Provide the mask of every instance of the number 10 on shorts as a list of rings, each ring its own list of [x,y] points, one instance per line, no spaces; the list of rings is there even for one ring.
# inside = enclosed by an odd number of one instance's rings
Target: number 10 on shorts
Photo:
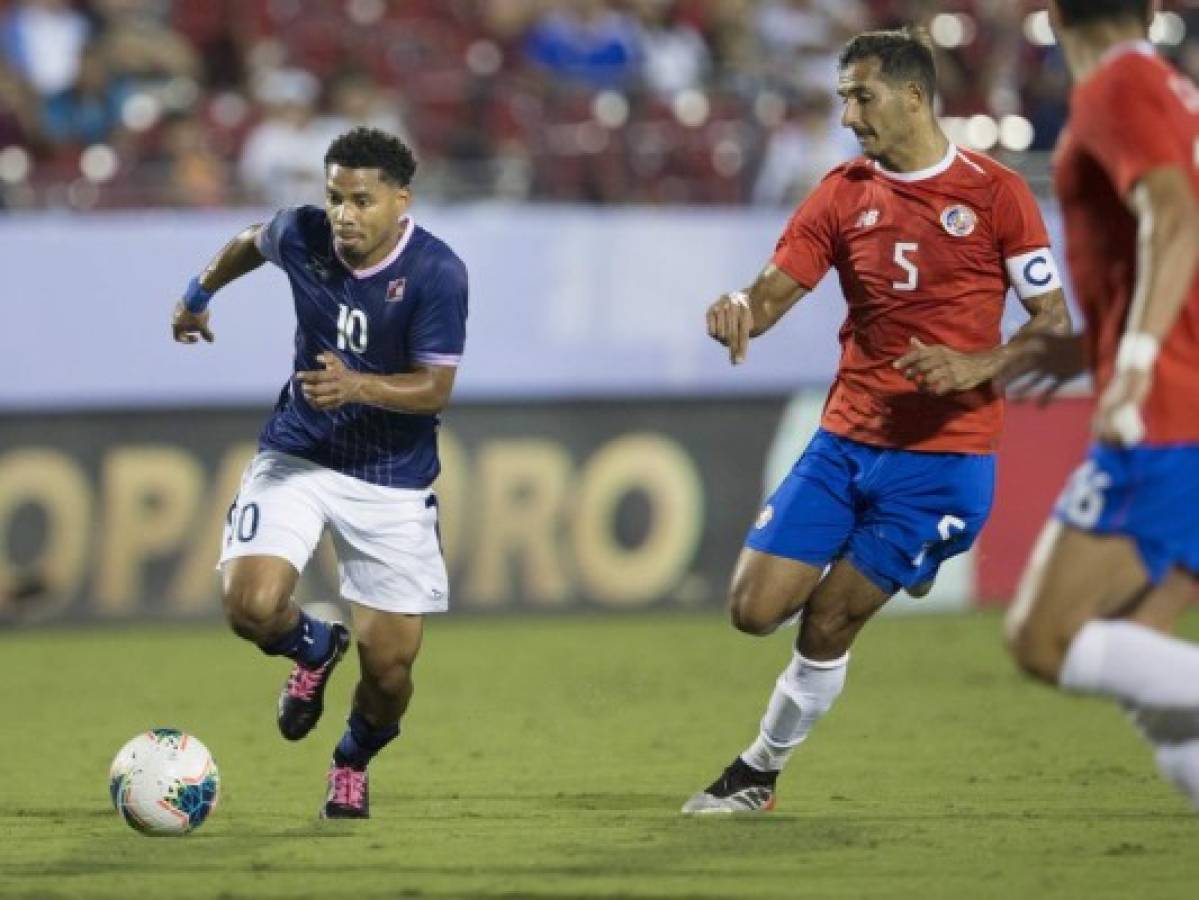
[[[254,502],[239,507],[236,500],[230,507],[227,518],[227,525],[226,546],[236,540],[242,543],[246,543],[253,540],[256,535],[259,526],[260,516],[258,504]]]

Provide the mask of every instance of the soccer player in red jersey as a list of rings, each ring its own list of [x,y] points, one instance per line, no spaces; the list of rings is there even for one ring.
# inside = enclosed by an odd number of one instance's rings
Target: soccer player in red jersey
[[[864,155],[833,170],[792,216],[770,262],[749,288],[722,296],[707,311],[708,334],[728,347],[732,362],[744,360],[749,339],[767,331],[832,269],[836,268],[849,310],[840,334],[842,356],[817,435],[758,517],[735,567],[729,593],[733,624],[747,634],[767,635],[802,609],[794,658],[777,680],[756,740],[707,788],[686,801],[684,814],[770,810],[778,772],[844,687],[849,646],[864,623],[902,587],[917,595],[928,589],[942,561],[969,548],[989,514],[994,485],[994,456],[1002,421],[1002,398],[991,381],[1015,351],[1001,343],[1000,326],[1006,292],[1013,286],[1033,318],[1025,329],[1069,330],[1068,316],[1041,215],[1027,186],[1016,174],[982,155],[962,150],[946,139],[933,112],[935,69],[930,48],[912,32],[859,34],[840,53],[838,91],[844,103],[843,124],[858,136]]]
[[[1146,38],[1154,6],[1149,0],[1050,0],[1050,15],[1075,82],[1070,119],[1057,149],[1055,179],[1065,218],[1069,264],[1088,327],[1084,335],[1024,339],[1036,352],[1025,352],[1014,371],[1027,370],[1056,384],[1090,367],[1099,400],[1093,426],[1095,443],[1066,488],[1031,557],[1009,619],[1010,648],[1021,668],[1063,690],[1111,697],[1129,709],[1154,747],[1160,770],[1199,806],[1199,646],[1166,635],[1193,591],[1199,567],[1199,88],[1158,57]]]

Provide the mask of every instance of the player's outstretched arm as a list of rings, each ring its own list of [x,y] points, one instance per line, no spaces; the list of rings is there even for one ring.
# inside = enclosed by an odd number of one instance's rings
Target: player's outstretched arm
[[[938,396],[973,389],[996,378],[1007,379],[1035,370],[1036,351],[1044,346],[1029,340],[1035,336],[1069,336],[1071,324],[1064,293],[1058,288],[1034,297],[1020,299],[1031,317],[1008,343],[994,349],[980,352],[962,352],[940,345],[926,345],[913,336],[907,353],[895,360],[892,366],[901,370],[923,390]],[[1081,371],[1082,359],[1080,355],[1077,366],[1070,371],[1065,380]]]
[[[748,289],[724,294],[707,309],[706,319],[708,335],[729,349],[730,362],[735,365],[745,360],[749,340],[767,331],[809,291],[776,266],[769,264],[758,276]]]
[[[1138,444],[1145,432],[1140,410],[1149,393],[1158,352],[1185,304],[1199,264],[1199,204],[1195,200],[1189,174],[1180,166],[1172,165],[1151,169],[1133,187],[1125,201],[1138,220],[1138,242],[1136,272],[1132,303],[1117,355],[1116,372],[1099,400],[1094,425],[1096,437],[1103,442],[1127,445]]]
[[[262,265],[266,259],[258,249],[256,239],[263,225],[254,225],[240,232],[215,256],[201,275],[193,278],[173,312],[171,325],[174,341],[191,344],[201,340],[212,343],[214,336],[208,325],[210,315],[208,307],[213,295],[224,286]]]
[[[335,353],[327,351],[317,356],[321,369],[298,372],[296,376],[307,402],[319,410],[334,410],[348,403],[361,403],[399,412],[418,414],[438,414],[448,405],[457,371],[454,366],[419,365],[411,372],[388,375],[375,375],[350,369]]]

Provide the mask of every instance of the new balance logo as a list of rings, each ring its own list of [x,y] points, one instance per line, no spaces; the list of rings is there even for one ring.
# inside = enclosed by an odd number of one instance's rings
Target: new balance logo
[[[870,209],[860,213],[854,227],[864,229],[874,227],[878,223],[880,216],[879,210],[875,209]]]

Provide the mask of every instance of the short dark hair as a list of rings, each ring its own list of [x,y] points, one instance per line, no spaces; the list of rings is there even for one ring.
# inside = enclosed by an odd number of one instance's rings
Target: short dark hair
[[[1097,21],[1106,20],[1132,19],[1138,22],[1147,22],[1149,13],[1149,0],[1056,0],[1063,26],[1073,27]]]
[[[936,90],[936,68],[931,46],[925,35],[915,29],[904,28],[899,30],[872,31],[859,34],[846,43],[839,56],[839,68],[844,69],[856,61],[874,58],[880,61],[880,72],[884,79],[892,83],[913,81],[921,85],[930,101]]]
[[[324,157],[325,167],[335,164],[354,169],[374,168],[379,170],[381,178],[402,187],[408,186],[414,176],[417,164],[413,153],[399,138],[378,129],[366,127],[357,127],[339,136],[330,145]]]

